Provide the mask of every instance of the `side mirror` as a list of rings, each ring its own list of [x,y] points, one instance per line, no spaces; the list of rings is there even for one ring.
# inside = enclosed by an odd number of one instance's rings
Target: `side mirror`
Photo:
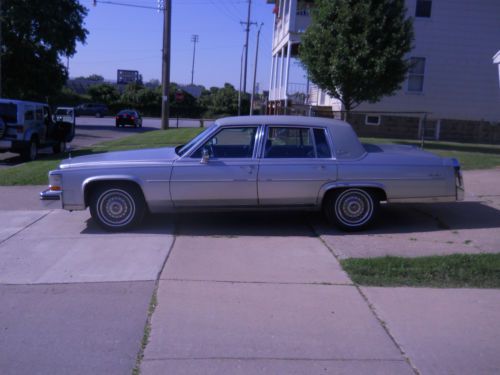
[[[202,157],[200,161],[201,164],[207,164],[210,158],[208,149],[204,148],[202,150]]]

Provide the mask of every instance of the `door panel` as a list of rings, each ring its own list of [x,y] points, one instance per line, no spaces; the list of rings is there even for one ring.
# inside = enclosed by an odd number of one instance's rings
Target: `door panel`
[[[313,205],[317,204],[317,200],[320,189],[326,182],[335,181],[337,173],[337,167],[334,161],[315,159],[310,160],[290,159],[282,159],[278,160],[266,159],[262,159],[259,168],[258,185],[259,205],[263,206],[270,205]]]
[[[198,161],[178,161],[174,166],[170,186],[173,203],[176,207],[201,206],[257,206],[257,161],[252,159],[241,160],[237,159],[228,159],[224,160],[211,160],[206,164],[202,164]]]

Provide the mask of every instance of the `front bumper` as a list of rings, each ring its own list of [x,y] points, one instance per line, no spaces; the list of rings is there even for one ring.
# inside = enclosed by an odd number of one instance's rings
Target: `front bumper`
[[[39,193],[40,199],[43,200],[60,200],[61,198],[62,191],[53,191],[49,189],[47,189]]]
[[[8,140],[0,140],[0,149],[3,150],[8,150],[12,149],[12,141]]]

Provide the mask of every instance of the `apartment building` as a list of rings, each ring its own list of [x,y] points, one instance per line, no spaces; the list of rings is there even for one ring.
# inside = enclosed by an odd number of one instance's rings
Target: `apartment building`
[[[412,135],[419,136],[428,128],[431,138],[457,140],[500,141],[500,0],[406,0],[407,14],[413,18],[415,35],[414,46],[408,57],[413,64],[400,90],[374,104],[363,103],[355,109],[359,116],[355,117],[358,132],[371,135],[382,133],[385,124],[393,130],[398,122],[392,117],[411,117],[415,120],[399,121]],[[294,81],[300,74],[291,75],[292,68],[297,68],[297,58],[301,35],[310,23],[310,13],[315,1],[295,0],[267,0],[272,4],[275,22],[272,50],[269,105],[268,113],[288,113],[309,107],[311,111],[342,111],[341,102],[330,97],[306,80],[300,84]]]

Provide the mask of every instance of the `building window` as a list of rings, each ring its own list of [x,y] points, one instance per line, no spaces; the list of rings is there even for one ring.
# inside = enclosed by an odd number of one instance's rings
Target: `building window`
[[[425,67],[425,62],[426,62],[425,58],[419,57],[413,57],[409,61],[410,65],[408,77],[408,86],[407,88],[408,92],[423,92],[424,79]]]
[[[380,125],[380,116],[376,115],[366,115],[365,118],[365,124],[368,125]]]
[[[416,3],[416,8],[415,15],[416,17],[429,18],[431,17],[432,1],[433,0],[417,0]]]

